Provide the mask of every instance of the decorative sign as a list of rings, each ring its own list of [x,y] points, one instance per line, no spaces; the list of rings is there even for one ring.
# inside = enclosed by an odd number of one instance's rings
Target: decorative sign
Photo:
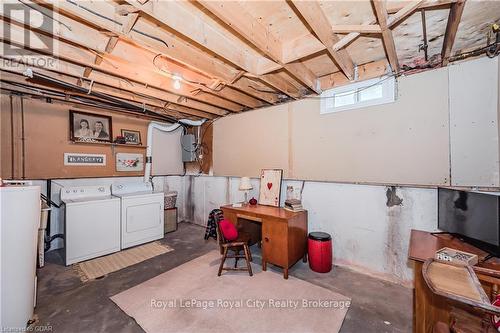
[[[272,206],[279,207],[280,203],[281,185],[282,176],[283,170],[279,169],[261,169],[260,181],[259,200],[259,204],[264,205],[268,205]]]
[[[143,171],[144,167],[144,158],[143,154],[131,153],[116,153],[116,171],[133,172]]]
[[[64,165],[71,166],[106,166],[106,154],[96,154],[74,153],[64,153]]]

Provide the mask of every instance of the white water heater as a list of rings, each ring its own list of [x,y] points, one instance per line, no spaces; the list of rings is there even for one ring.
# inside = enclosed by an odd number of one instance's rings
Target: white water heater
[[[0,331],[20,332],[26,329],[28,321],[32,319],[36,296],[36,272],[37,250],[37,238],[40,219],[40,186],[16,186],[0,186]]]

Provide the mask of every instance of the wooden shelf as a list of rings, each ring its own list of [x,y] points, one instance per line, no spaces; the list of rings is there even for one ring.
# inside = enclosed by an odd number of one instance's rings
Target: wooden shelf
[[[128,147],[142,149],[146,149],[147,147],[148,146],[140,145],[128,144],[124,144],[105,142],[96,142],[76,141],[69,141],[73,144],[95,145],[109,146],[116,147]]]

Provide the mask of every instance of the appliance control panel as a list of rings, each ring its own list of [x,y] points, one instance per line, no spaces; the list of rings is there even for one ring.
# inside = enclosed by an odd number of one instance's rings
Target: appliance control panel
[[[61,200],[64,201],[79,199],[89,198],[104,197],[111,195],[110,185],[97,185],[95,186],[87,186],[69,187],[65,187],[61,189]]]
[[[151,183],[149,182],[133,182],[129,183],[121,183],[113,184],[111,190],[113,195],[117,195],[135,193],[151,193],[153,192],[153,188]]]

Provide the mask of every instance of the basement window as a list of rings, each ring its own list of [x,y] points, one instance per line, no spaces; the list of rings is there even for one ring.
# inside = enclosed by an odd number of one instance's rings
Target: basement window
[[[371,106],[395,102],[395,77],[385,77],[381,79],[378,78],[355,83],[325,91],[320,95],[321,103],[320,114],[324,114]]]

